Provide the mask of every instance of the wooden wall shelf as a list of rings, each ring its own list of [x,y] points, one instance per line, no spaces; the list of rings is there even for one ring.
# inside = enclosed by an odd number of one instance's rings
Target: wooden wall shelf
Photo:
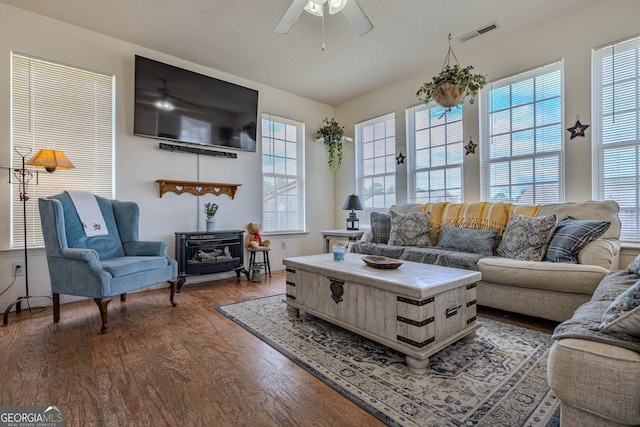
[[[178,194],[189,193],[199,196],[206,194],[213,194],[217,196],[225,194],[234,199],[237,189],[241,184],[216,183],[208,182],[199,182],[176,180],[164,180],[160,179],[155,181],[159,183],[160,198],[167,192],[173,192]]]

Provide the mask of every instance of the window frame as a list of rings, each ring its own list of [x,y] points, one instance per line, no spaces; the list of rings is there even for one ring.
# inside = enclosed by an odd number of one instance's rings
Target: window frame
[[[445,201],[459,203],[464,202],[464,157],[462,153],[464,149],[464,118],[462,106],[455,108],[459,111],[460,119],[449,121],[450,115],[448,108],[440,106],[436,102],[431,102],[427,105],[422,103],[406,109],[407,131],[407,152],[409,153],[407,161],[408,200],[412,200],[416,203],[423,203]],[[429,162],[431,163],[431,154],[434,147],[444,147],[445,164],[418,168],[417,132],[426,131],[431,135],[433,131],[444,127],[444,143],[432,144],[422,149],[429,152]],[[425,172],[430,174],[436,171],[443,171],[444,188],[436,190],[431,189],[431,179],[426,191],[430,197],[418,197],[417,192],[418,188],[417,179],[418,173]],[[459,187],[448,186],[447,182],[451,180],[446,172],[459,168]],[[429,124],[418,129],[418,124],[415,116],[427,110]],[[449,131],[449,125],[459,126],[460,138],[454,141]],[[450,189],[459,189],[459,199],[450,198],[446,194]],[[450,157],[456,158],[449,150],[456,150],[459,154],[459,162],[449,162]],[[440,191],[445,193],[443,197],[432,197],[431,194]],[[444,123],[435,123],[431,120],[435,117],[444,119]],[[441,143],[440,138],[434,138],[430,136],[429,141],[436,140]]]
[[[14,148],[19,148],[27,161],[41,149],[54,149],[63,151],[74,166],[74,170],[57,172],[51,174],[25,167],[34,173],[27,189],[29,200],[26,204],[27,247],[44,246],[37,199],[61,193],[61,189],[89,191],[99,196],[113,199],[115,188],[115,76],[26,54],[11,51],[10,113],[12,169],[22,168],[22,157]],[[24,239],[23,204],[20,198],[21,186],[16,179],[12,179],[11,192],[11,219],[10,248],[24,248]]]
[[[620,207],[621,232],[620,240],[636,244],[640,243],[640,72],[640,34],[598,47],[592,50],[592,135],[592,196],[594,200],[615,200]],[[620,181],[607,185],[607,175],[611,175],[611,169],[620,172],[615,176]],[[611,161],[610,171],[605,166],[607,156],[613,154]],[[621,180],[626,177],[632,181],[625,186]],[[625,90],[625,86],[633,86],[632,90]],[[633,195],[629,198],[630,188]],[[624,58],[628,55],[633,58]]]
[[[261,114],[261,148],[262,202],[262,224],[264,234],[285,234],[302,233],[306,232],[306,219],[305,208],[306,204],[305,179],[305,164],[304,160],[305,146],[305,123],[301,121],[287,118],[266,112]],[[267,211],[266,204],[265,180],[267,177],[275,179],[295,179],[298,192],[295,214],[298,216],[296,220],[300,226],[291,228],[287,227],[278,227],[279,216],[277,210]],[[271,155],[265,152],[264,144],[277,139],[281,141],[295,142],[296,146],[296,175],[291,175],[286,173],[286,165],[285,168],[285,173],[265,172],[265,157],[270,158],[282,158],[282,156]],[[295,141],[288,139],[285,131],[285,139],[275,138],[275,133],[264,133],[269,130],[265,128],[265,122],[278,123],[286,127],[291,126],[295,127]],[[275,216],[273,227],[267,217],[273,213]],[[287,157],[285,157],[285,166],[286,162]]]
[[[360,219],[360,225],[370,226],[370,212],[379,212],[383,213],[387,211],[389,207],[397,203],[397,192],[398,192],[396,168],[396,147],[395,112],[391,112],[377,117],[360,122],[355,125],[355,138],[356,144],[355,148],[356,156],[356,191],[359,196],[363,206],[363,213],[359,215]],[[383,185],[384,192],[380,193],[384,196],[385,206],[369,206],[367,202],[365,187],[365,181],[368,179],[382,179],[386,182],[387,177],[393,177],[393,185],[396,192],[390,193],[386,191],[387,187]],[[374,152],[372,157],[364,157],[365,149],[364,144],[374,143],[374,141],[379,141],[393,137],[392,153],[387,152],[387,142],[384,143],[385,151],[384,156]],[[365,174],[365,162],[377,158],[384,158],[384,173]],[[374,132],[373,139],[365,141],[365,127],[372,126],[375,132],[376,126],[379,126],[384,123],[384,137],[377,137]],[[390,203],[385,200],[390,197],[392,193],[394,202]],[[389,162],[391,162],[391,166],[392,171],[389,171]],[[389,133],[392,127],[393,131],[392,137]]]

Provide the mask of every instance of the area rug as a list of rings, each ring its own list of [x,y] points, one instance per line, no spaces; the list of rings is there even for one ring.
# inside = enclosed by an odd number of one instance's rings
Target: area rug
[[[546,371],[547,354],[552,341],[549,334],[486,318],[479,317],[481,325],[473,342],[460,341],[430,357],[428,372],[422,376],[408,372],[403,354],[300,311],[300,318],[288,317],[283,294],[216,308],[221,312],[346,397],[390,426],[559,426],[559,402],[547,386]]]

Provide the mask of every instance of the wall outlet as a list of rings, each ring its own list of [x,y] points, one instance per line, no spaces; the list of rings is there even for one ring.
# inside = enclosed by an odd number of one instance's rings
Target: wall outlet
[[[281,241],[281,248],[282,250],[286,250],[287,248],[286,241]]]
[[[24,264],[21,262],[15,262],[13,263],[12,264],[12,276],[23,276],[24,274]]]

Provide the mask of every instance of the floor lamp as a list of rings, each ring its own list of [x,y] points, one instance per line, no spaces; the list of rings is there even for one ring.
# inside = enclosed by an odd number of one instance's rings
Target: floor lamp
[[[14,176],[18,182],[20,190],[20,200],[23,206],[24,259],[25,287],[25,295],[17,298],[17,300],[8,306],[4,313],[3,322],[4,327],[8,324],[8,319],[9,313],[15,305],[17,314],[21,313],[21,305],[23,300],[27,302],[31,298],[52,298],[48,296],[31,296],[29,290],[28,248],[27,239],[27,229],[26,204],[29,199],[27,191],[29,181],[33,178],[32,172],[25,167],[26,165],[38,168],[44,168],[47,172],[52,173],[57,169],[69,170],[75,168],[72,164],[61,150],[39,150],[38,153],[25,162],[25,158],[32,152],[32,148],[15,146],[14,151],[21,157],[22,165],[21,169],[12,168]]]

